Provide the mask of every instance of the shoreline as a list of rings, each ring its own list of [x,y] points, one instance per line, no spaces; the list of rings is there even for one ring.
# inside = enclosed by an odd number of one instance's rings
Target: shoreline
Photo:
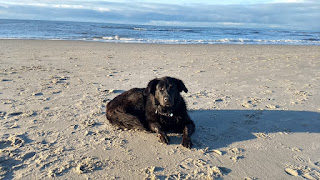
[[[289,179],[293,178],[320,179],[320,160],[318,156],[320,149],[320,103],[319,66],[320,46],[272,45],[251,45],[139,44],[74,41],[20,40],[0,40],[0,178],[9,179],[40,179],[54,177],[58,179],[173,179],[177,178],[186,179]],[[164,76],[171,76],[181,79],[190,92],[182,94],[188,106],[189,114],[196,125],[196,131],[192,138],[194,146],[191,150],[181,147],[181,135],[169,134],[171,140],[169,145],[160,144],[155,134],[149,133],[117,130],[108,123],[105,116],[105,104],[120,93],[134,87],[145,87],[150,79]]]
[[[112,42],[104,40],[91,40],[71,39],[35,39],[37,38],[32,39],[28,39],[8,38],[0,38],[0,41],[12,40],[31,41],[67,41],[74,42],[94,42],[99,43],[118,44],[144,44],[167,45],[241,45],[260,46],[314,46],[319,47],[320,45],[320,44],[275,44],[266,44],[242,43],[244,44],[238,43],[229,43],[225,42],[217,43],[172,43],[150,42],[124,42],[126,41],[120,42],[121,41]]]

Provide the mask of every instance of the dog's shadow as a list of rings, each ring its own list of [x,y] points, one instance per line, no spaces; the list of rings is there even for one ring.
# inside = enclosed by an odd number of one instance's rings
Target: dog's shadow
[[[234,142],[244,141],[257,138],[260,136],[266,136],[270,133],[277,133],[281,132],[286,133],[296,133],[300,132],[311,133],[320,133],[320,113],[307,111],[295,111],[273,110],[192,110],[188,113],[196,125],[196,130],[192,137],[194,148],[199,149],[205,148],[214,149],[226,147]],[[182,138],[175,135],[170,136],[171,143],[176,144],[181,143]]]

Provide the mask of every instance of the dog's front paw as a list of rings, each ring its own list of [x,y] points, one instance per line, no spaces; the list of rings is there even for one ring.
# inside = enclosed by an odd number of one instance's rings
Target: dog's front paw
[[[187,148],[191,149],[191,148],[193,145],[190,138],[183,138],[182,142],[182,146],[183,146]]]
[[[160,133],[158,134],[159,140],[161,143],[169,144],[169,137],[164,133]]]

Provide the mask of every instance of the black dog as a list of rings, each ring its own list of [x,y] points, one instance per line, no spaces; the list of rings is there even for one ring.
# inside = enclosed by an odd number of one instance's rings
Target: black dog
[[[150,131],[157,133],[160,138],[160,142],[168,144],[169,143],[169,139],[165,132],[171,131],[181,133],[183,133],[182,146],[189,148],[193,147],[190,137],[194,131],[195,127],[187,112],[186,103],[179,93],[183,91],[186,92],[188,91],[183,82],[178,79],[170,77],[162,77],[164,78],[154,79],[149,82],[147,88],[134,88],[120,94],[107,104],[106,116],[110,123],[122,129],[133,129]]]

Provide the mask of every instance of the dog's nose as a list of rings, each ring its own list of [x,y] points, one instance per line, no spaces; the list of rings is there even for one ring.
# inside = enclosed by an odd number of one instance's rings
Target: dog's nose
[[[168,97],[164,97],[164,101],[167,102],[169,101],[169,98]]]

